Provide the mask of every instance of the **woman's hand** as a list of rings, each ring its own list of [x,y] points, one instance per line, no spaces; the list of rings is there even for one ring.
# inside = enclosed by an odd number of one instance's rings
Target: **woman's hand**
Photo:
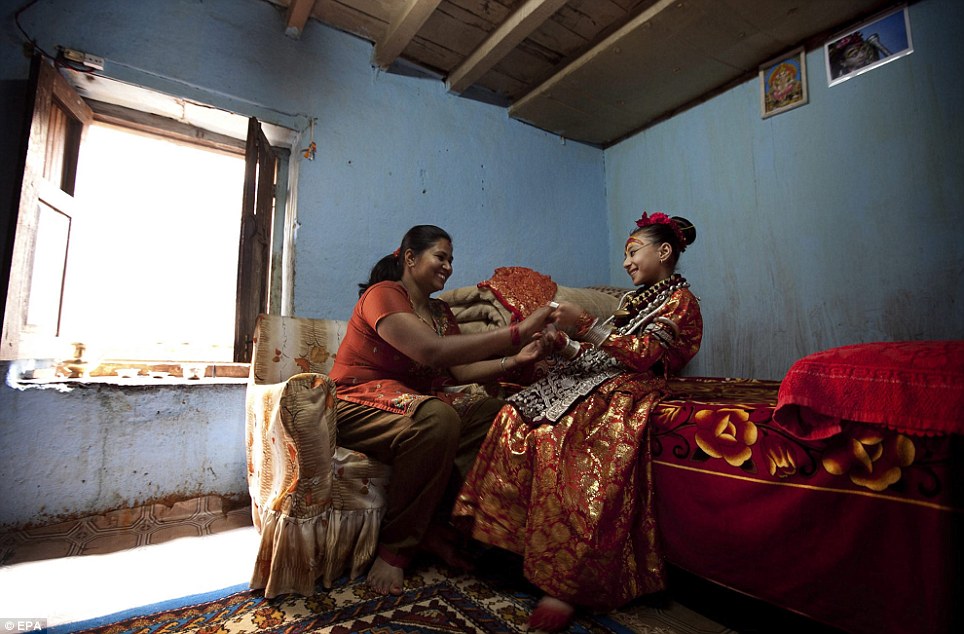
[[[458,382],[463,384],[477,382],[483,382],[494,379],[508,371],[524,365],[530,364],[546,356],[551,350],[551,343],[543,336],[537,333],[532,341],[521,348],[516,354],[498,359],[453,366],[449,370]]]
[[[556,328],[563,331],[572,336],[583,322],[585,321],[588,314],[583,308],[576,304],[569,302],[560,302],[552,312],[550,318]]]
[[[553,311],[549,306],[544,306],[537,309],[521,322],[518,325],[522,345],[527,345],[535,338],[539,336],[548,324],[551,323],[551,318]]]

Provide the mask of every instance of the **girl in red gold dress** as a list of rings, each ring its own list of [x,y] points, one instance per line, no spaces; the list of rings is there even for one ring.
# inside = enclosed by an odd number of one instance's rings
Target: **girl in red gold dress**
[[[624,296],[612,318],[602,323],[569,302],[555,305],[553,324],[543,335],[552,342],[558,361],[546,376],[511,397],[495,419],[455,504],[452,519],[476,540],[523,555],[524,576],[545,593],[528,621],[531,628],[556,632],[569,626],[576,606],[607,612],[647,593],[661,590],[665,583],[653,512],[647,424],[653,407],[665,393],[665,377],[679,372],[700,349],[702,321],[698,302],[684,278],[675,272],[678,256],[695,238],[695,227],[683,218],[644,213],[625,245],[623,266],[638,289]]]

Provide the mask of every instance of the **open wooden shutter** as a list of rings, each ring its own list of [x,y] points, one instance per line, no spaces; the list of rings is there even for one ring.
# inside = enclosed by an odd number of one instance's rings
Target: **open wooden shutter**
[[[258,313],[269,311],[269,289],[271,270],[272,229],[274,217],[275,186],[277,177],[278,157],[262,131],[258,120],[250,117],[246,147],[246,162],[238,272],[238,284],[234,360],[238,362],[250,362],[252,353],[252,338]]]
[[[23,157],[23,175],[19,197],[17,222],[10,264],[0,355],[3,360],[34,357],[49,353],[59,333],[64,281],[71,229],[77,215],[77,205],[74,196],[80,144],[85,130],[93,116],[89,107],[49,62],[37,55],[33,60],[31,70],[32,113],[29,120]]]

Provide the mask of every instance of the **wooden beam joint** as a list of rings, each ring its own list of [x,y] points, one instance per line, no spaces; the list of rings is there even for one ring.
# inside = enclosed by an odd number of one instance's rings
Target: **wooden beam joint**
[[[394,16],[389,24],[384,38],[375,44],[373,56],[373,65],[383,69],[388,68],[401,54],[441,2],[441,0],[408,0]]]
[[[309,18],[310,18],[315,4],[315,0],[290,0],[287,11],[285,35],[294,39],[299,39]]]

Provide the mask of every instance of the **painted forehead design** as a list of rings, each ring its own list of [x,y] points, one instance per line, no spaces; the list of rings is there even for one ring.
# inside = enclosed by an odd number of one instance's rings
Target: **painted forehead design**
[[[624,251],[628,250],[631,244],[634,243],[640,246],[645,246],[645,244],[635,236],[630,236],[627,240],[624,247]]]

